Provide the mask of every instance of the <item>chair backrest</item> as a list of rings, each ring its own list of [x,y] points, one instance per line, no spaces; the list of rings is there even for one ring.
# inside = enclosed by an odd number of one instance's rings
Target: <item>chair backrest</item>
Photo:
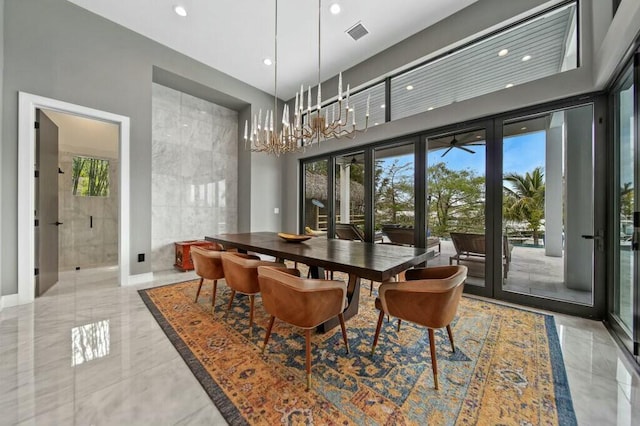
[[[215,280],[224,278],[224,273],[221,258],[222,248],[223,247],[216,243],[212,249],[206,249],[196,246],[191,247],[190,252],[196,274],[204,279]]]
[[[305,279],[292,274],[294,270],[265,266],[259,266],[258,271],[258,276],[264,309],[270,314],[281,320],[302,328],[313,328],[340,314],[346,308],[346,284],[341,281],[336,281],[313,279]]]
[[[462,293],[467,274],[467,267],[463,265],[413,269],[406,272],[406,282],[395,283],[391,282],[383,283],[379,289],[379,297],[385,311],[393,316],[432,328],[440,328],[450,324],[455,316]]]
[[[353,224],[349,223],[348,224],[342,223],[335,223],[335,230],[336,236],[340,239],[349,240],[364,241],[364,236],[362,232]]]
[[[234,290],[244,294],[255,294],[259,293],[258,275],[257,270],[259,266],[275,266],[284,267],[284,264],[259,260],[254,257],[250,257],[236,253],[222,253],[221,256],[225,279],[228,286]]]
[[[483,234],[461,233],[451,232],[450,235],[457,254],[465,253],[466,254],[470,253],[484,256],[486,252],[485,245],[485,235]]]
[[[398,225],[382,225],[382,232],[388,237],[390,242],[394,244],[405,245],[415,245],[414,231],[414,227],[406,227]]]

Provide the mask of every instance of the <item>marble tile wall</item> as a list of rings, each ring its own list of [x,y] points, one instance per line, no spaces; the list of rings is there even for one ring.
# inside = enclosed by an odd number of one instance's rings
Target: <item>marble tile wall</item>
[[[59,175],[59,219],[63,224],[59,229],[59,271],[73,270],[77,267],[84,268],[118,265],[118,211],[119,205],[117,177],[119,168],[117,159],[109,159],[110,193],[108,197],[89,197],[73,196],[72,191],[72,165],[73,157],[84,154],[63,151],[59,152],[59,165],[65,174]],[[91,216],[93,216],[93,228],[91,224]]]
[[[201,239],[207,234],[237,231],[237,143],[238,121],[237,112],[158,84],[153,84],[152,107],[152,249],[152,272],[171,269],[174,262],[174,241]]]

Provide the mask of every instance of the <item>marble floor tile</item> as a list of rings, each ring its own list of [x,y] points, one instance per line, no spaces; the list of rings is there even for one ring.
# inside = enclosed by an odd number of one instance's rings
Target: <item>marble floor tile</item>
[[[225,424],[224,420],[148,310],[137,293],[137,289],[194,279],[196,274],[170,271],[154,274],[154,282],[124,288],[117,286],[117,271],[114,267],[91,271],[87,270],[64,272],[60,282],[33,304],[3,309],[0,314],[0,425],[133,424],[174,424],[178,425]],[[555,318],[576,413],[580,425],[634,425],[640,417],[640,380],[602,324],[598,322],[557,314]]]

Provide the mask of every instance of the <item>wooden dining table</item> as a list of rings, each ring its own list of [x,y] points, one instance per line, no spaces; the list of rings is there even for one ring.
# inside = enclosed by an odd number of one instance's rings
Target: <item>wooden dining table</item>
[[[317,237],[301,242],[288,242],[281,238],[274,232],[253,232],[251,233],[230,233],[206,236],[206,240],[222,244],[226,249],[235,248],[241,251],[248,251],[272,256],[280,260],[288,260],[308,265],[313,278],[324,277],[324,270],[339,271],[348,274],[347,294],[348,298],[348,306],[343,314],[346,321],[358,313],[360,289],[361,278],[379,282],[387,281],[404,271],[425,262],[432,254],[425,248],[410,247]],[[325,332],[339,324],[336,317],[318,327],[319,332]]]

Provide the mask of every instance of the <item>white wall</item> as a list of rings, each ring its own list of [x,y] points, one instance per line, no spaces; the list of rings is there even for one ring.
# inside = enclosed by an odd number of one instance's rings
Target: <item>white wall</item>
[[[603,89],[611,79],[617,67],[628,51],[630,46],[633,42],[640,34],[640,1],[636,0],[622,0],[619,7],[608,28],[601,45],[595,47],[595,53],[593,62],[594,76],[594,83],[595,89]]]

